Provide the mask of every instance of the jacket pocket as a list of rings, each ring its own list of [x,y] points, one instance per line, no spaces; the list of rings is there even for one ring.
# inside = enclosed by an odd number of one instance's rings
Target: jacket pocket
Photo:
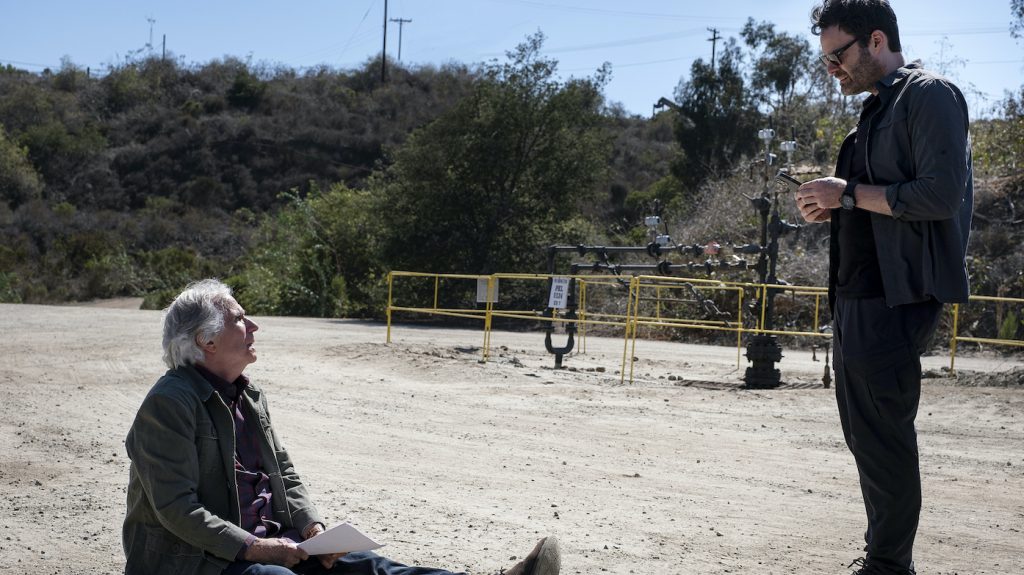
[[[145,549],[146,573],[154,575],[174,575],[199,573],[204,562],[204,554],[201,549],[192,546],[162,529],[147,528]]]
[[[870,169],[874,184],[884,185],[908,180],[913,171],[912,159],[912,144],[909,130],[907,110],[900,108],[890,110],[873,126],[869,141]]]
[[[202,475],[223,474],[222,465],[223,467],[219,438],[216,431],[210,420],[197,422],[195,441],[199,470]]]

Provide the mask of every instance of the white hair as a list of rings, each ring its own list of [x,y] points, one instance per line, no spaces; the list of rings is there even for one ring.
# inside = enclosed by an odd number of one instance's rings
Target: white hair
[[[232,297],[231,288],[217,279],[205,279],[190,283],[164,311],[163,337],[164,363],[171,369],[193,364],[204,359],[204,354],[197,341],[210,341],[220,333],[224,326],[224,313],[227,308],[227,300]]]

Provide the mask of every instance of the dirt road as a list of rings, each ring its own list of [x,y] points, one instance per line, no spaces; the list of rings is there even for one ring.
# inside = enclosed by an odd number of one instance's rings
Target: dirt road
[[[831,390],[820,386],[823,365],[801,351],[787,351],[782,367],[787,387],[768,391],[740,390],[735,349],[638,342],[634,385],[619,385],[622,340],[588,338],[586,352],[567,357],[564,370],[555,371],[538,334],[493,333],[491,362],[480,363],[481,332],[397,327],[388,346],[383,325],[363,322],[286,318],[256,318],[259,361],[246,372],[267,391],[276,425],[328,522],[351,521],[386,544],[382,552],[399,560],[485,574],[510,566],[544,534],[557,534],[563,543],[564,574],[840,574],[861,551],[864,514],[852,460],[842,440]],[[0,501],[0,574],[115,574],[123,569],[120,534],[128,467],[122,441],[141,399],[162,371],[159,312],[90,307],[0,306],[0,483],[6,490]],[[924,385],[919,421],[925,501],[916,551],[920,574],[1024,574],[1024,386],[977,386],[929,378]],[[958,368],[1004,372],[1024,365],[1021,355],[1011,359],[959,358]],[[945,357],[925,361],[932,370],[948,363]]]

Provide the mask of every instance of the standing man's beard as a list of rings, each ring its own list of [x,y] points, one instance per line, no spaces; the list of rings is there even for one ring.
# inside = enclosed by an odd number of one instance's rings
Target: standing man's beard
[[[848,78],[847,82],[840,82],[841,92],[845,95],[854,95],[873,90],[875,84],[885,76],[885,71],[882,65],[871,57],[868,49],[864,46],[859,46],[860,50],[857,64],[851,69],[849,73],[839,77],[840,81],[843,77]]]

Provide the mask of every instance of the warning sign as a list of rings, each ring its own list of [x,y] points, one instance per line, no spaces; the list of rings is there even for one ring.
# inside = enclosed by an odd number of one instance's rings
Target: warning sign
[[[552,282],[548,307],[555,309],[565,309],[567,305],[570,279],[566,277],[553,277]]]
[[[476,302],[481,303],[496,303],[498,300],[498,281],[497,277],[492,280],[490,293],[488,293],[488,278],[477,278]]]

